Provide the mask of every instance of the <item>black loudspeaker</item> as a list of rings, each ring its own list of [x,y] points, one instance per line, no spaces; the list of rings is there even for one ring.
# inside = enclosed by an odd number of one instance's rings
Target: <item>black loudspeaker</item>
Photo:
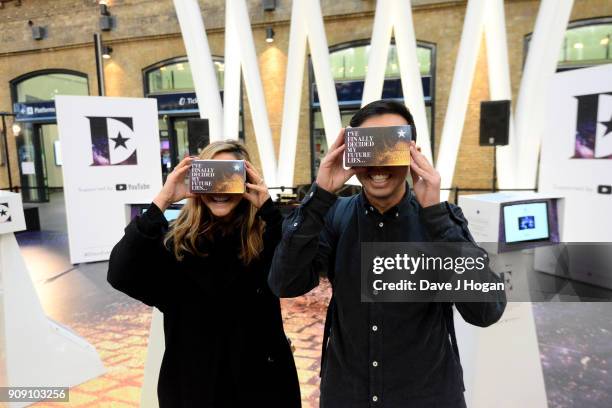
[[[189,153],[191,155],[198,155],[203,148],[208,145],[210,140],[209,135],[209,126],[208,119],[188,119],[187,122],[188,133]]]
[[[481,102],[480,119],[480,135],[479,144],[482,146],[498,146],[507,145],[509,141],[510,111],[511,104],[510,100],[499,100],[497,101],[485,101]]]

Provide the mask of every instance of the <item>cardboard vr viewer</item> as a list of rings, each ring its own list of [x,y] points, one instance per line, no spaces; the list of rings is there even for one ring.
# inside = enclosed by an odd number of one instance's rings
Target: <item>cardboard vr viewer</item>
[[[344,135],[345,139],[344,162],[345,167],[401,166],[410,165],[410,142],[413,137],[412,125],[404,125],[402,126],[374,127],[346,127]]]
[[[245,193],[246,172],[244,160],[194,160],[191,164],[190,175],[189,180],[191,193],[200,194],[226,194],[230,193],[237,194]]]

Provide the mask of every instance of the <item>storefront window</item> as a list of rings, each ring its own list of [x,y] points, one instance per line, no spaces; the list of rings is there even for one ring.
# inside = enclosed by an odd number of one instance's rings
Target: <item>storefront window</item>
[[[176,59],[171,63],[153,69],[147,72],[147,76],[148,94],[158,93],[171,92],[192,91],[194,87],[190,65],[186,58]],[[223,61],[215,60],[214,64],[220,91],[224,86],[224,65]]]
[[[160,149],[162,176],[164,180],[176,165],[186,156],[190,154],[195,154],[194,145],[207,144],[206,136],[197,136],[205,138],[196,143],[195,135],[190,133],[190,129],[195,132],[193,125],[199,120],[199,107],[193,81],[191,69],[187,57],[178,57],[159,62],[144,69],[143,73],[145,97],[156,98],[158,107],[160,136]],[[224,85],[224,61],[219,57],[213,57],[214,67],[222,98]],[[239,138],[244,141],[244,121],[241,103],[239,119]]]
[[[581,20],[569,23],[562,46],[559,51],[558,64],[558,71],[562,71],[572,69],[608,63],[612,61],[612,17],[604,17],[604,18]],[[532,35],[531,33],[525,36],[525,57],[526,57],[531,39]]]
[[[67,70],[45,70],[31,72],[14,79],[10,82],[16,120],[20,122],[22,131],[15,137],[20,173],[20,188],[22,192],[22,197],[25,202],[44,202],[49,200],[49,189],[61,189],[63,185],[61,162],[57,156],[59,144],[59,137],[56,123],[55,106],[54,100],[56,95],[68,95],[87,96],[89,92],[88,79],[86,74]]]
[[[563,45],[559,57],[559,66],[571,64],[590,65],[605,63],[609,63],[612,59],[612,22],[605,24],[592,24],[567,29]]]
[[[16,102],[22,103],[33,102],[50,101],[54,100],[56,95],[88,95],[89,93],[87,77],[63,73],[47,73],[28,77],[15,83]]]
[[[346,126],[355,112],[360,108],[365,78],[367,74],[369,53],[371,47],[368,42],[359,41],[330,48],[330,64],[335,83],[338,102],[340,107],[342,124]],[[435,44],[419,42],[417,49],[417,55],[422,81],[427,117],[430,128],[430,134],[433,134],[434,87]],[[314,178],[321,160],[327,152],[327,146],[317,90],[311,70],[311,115],[312,177]],[[391,44],[388,52],[382,98],[403,101],[403,92],[401,84],[397,51],[395,44]]]

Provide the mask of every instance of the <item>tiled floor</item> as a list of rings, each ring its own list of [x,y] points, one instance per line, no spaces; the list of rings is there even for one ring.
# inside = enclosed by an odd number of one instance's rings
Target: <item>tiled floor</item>
[[[151,315],[151,308],[135,302],[130,302],[111,316],[72,324],[71,328],[95,346],[99,353],[107,370],[107,374],[70,389],[70,403],[36,403],[33,407],[64,407],[68,406],[77,408],[112,407],[139,407],[140,397]],[[323,282],[320,287],[309,294],[300,298],[283,300],[283,311],[286,332],[295,347],[294,354],[301,386],[303,408],[318,408],[319,386],[319,364],[324,316],[329,292],[329,283]]]
[[[41,205],[41,221],[44,233],[18,233],[18,241],[43,307],[49,317],[71,328],[96,347],[107,370],[105,375],[72,388],[70,392],[70,402],[61,404],[39,403],[34,407],[138,407],[151,317],[151,309],[115,290],[106,281],[107,262],[74,265],[69,264],[62,194],[53,194],[51,204]],[[544,303],[533,305],[549,408],[611,408],[612,402],[612,303]],[[300,380],[304,408],[318,408],[319,384],[319,365],[324,317],[329,295],[329,285],[325,283],[304,297],[282,300],[285,329],[295,348],[295,357]]]

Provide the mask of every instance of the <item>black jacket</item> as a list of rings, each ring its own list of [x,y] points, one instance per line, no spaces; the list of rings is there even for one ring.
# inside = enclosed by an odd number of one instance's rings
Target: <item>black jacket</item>
[[[239,259],[240,241],[239,233],[216,237],[214,242],[200,242],[209,255],[205,257],[187,255],[180,263],[162,243],[168,224],[159,208],[152,203],[144,215],[137,217],[126,227],[124,236],[112,250],[107,279],[113,287],[149,305],[157,307],[164,315],[165,350],[158,383],[158,395],[160,407],[267,407],[292,408],[301,406],[298,378],[290,346],[284,332],[279,300],[268,288],[267,277],[273,253],[280,238],[282,217],[269,199],[257,213],[266,223],[264,238],[265,248],[259,259],[245,267]]]
[[[269,282],[274,293],[282,297],[292,297],[302,295],[318,285],[320,273],[327,274],[332,284],[333,294],[328,321],[331,331],[322,367],[321,392],[321,408],[383,408],[465,407],[461,366],[449,338],[452,327],[448,325],[447,311],[452,311],[449,303],[365,303],[361,301],[361,242],[428,242],[432,241],[465,242],[467,247],[477,255],[485,252],[473,242],[460,209],[446,202],[426,208],[421,208],[407,185],[407,193],[398,205],[381,214],[369,203],[363,193],[349,198],[339,198],[319,187],[315,183],[300,206],[284,221],[282,241],[277,248],[270,273]],[[504,295],[494,301],[485,303],[457,303],[456,307],[467,322],[479,326],[487,326],[497,321],[504,311],[506,300]],[[499,278],[487,269],[481,279],[499,283]]]

